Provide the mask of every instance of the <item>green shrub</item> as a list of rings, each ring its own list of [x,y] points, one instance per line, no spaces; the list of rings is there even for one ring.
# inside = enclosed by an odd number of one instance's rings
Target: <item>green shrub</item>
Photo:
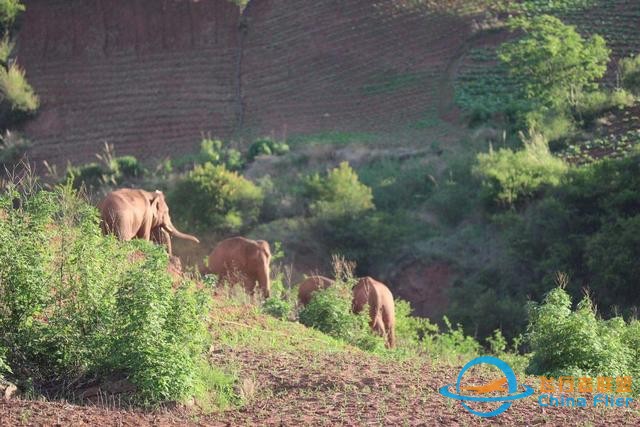
[[[509,22],[512,29],[523,31],[523,36],[517,40],[504,43],[499,50],[499,57],[507,66],[511,75],[518,81],[522,89],[521,97],[535,102],[540,107],[550,108],[573,103],[574,94],[596,86],[595,81],[603,77],[606,70],[610,52],[601,36],[595,35],[585,41],[573,26],[564,25],[558,18],[547,15],[542,15],[531,18],[514,18]]]
[[[328,288],[314,292],[311,301],[299,312],[299,322],[307,326],[315,328],[335,338],[342,339],[367,351],[381,350],[384,345],[382,338],[373,335],[369,326],[369,315],[366,309],[357,315],[352,313],[352,305],[351,282],[336,281],[334,285]]]
[[[279,319],[286,320],[292,317],[295,304],[293,293],[286,291],[282,282],[282,277],[279,277],[271,282],[271,296],[265,300],[262,307],[263,312]],[[275,262],[275,256],[272,256],[272,262]]]
[[[16,44],[10,39],[8,35],[5,35],[0,41],[0,63],[5,66],[7,65],[10,56]]]
[[[0,139],[0,165],[8,166],[16,163],[20,161],[31,144],[19,134],[11,131],[6,131],[4,135]]]
[[[347,162],[342,162],[338,167],[329,171],[326,176],[315,174],[305,179],[303,193],[308,202],[309,211],[314,216],[325,219],[345,217],[352,217],[374,208],[372,190],[360,182],[357,175]]]
[[[271,138],[260,138],[253,142],[249,148],[248,155],[248,160],[253,161],[257,156],[262,155],[281,155],[285,154],[289,151],[289,147],[286,143],[277,141]]]
[[[89,188],[97,188],[112,182],[111,177],[104,169],[103,166],[96,162],[92,162],[79,166],[67,168],[67,176],[71,181],[74,188],[80,188],[83,184]]]
[[[209,138],[202,138],[200,152],[197,159],[197,163],[200,164],[210,163],[216,165],[223,165],[230,170],[238,170],[242,168],[244,164],[244,159],[239,151],[231,148],[224,147],[224,143],[222,140]]]
[[[446,328],[445,332],[440,332],[439,328],[427,335],[422,340],[422,346],[425,352],[435,358],[443,361],[458,363],[472,359],[480,354],[481,346],[474,338],[469,336],[464,333],[462,326],[458,324],[455,329],[445,315],[444,320]]]
[[[11,64],[8,69],[0,66],[0,92],[5,100],[11,105],[12,110],[21,113],[32,113],[39,108],[39,98],[34,92],[32,88],[27,82],[25,76],[25,72],[16,64]]]
[[[102,152],[95,154],[99,161],[77,166],[68,165],[66,176],[66,180],[71,182],[74,188],[79,188],[84,185],[85,187],[96,190],[106,187],[119,185],[130,179],[136,179],[141,178],[145,175],[145,170],[136,158],[132,156],[126,156],[116,157],[113,145],[105,143]]]
[[[637,96],[640,96],[640,54],[620,60],[619,65],[620,75],[622,86]]]
[[[118,375],[128,378],[137,388],[135,401],[151,404],[167,400],[183,399],[192,394],[199,376],[197,368],[206,348],[206,319],[210,296],[186,282],[174,290],[171,277],[167,271],[168,256],[162,248],[141,240],[124,243],[102,235],[97,211],[68,188],[58,188],[54,191],[19,192],[14,185],[0,195],[0,287],[0,346],[7,349],[6,360],[14,373],[12,378],[20,385],[30,384],[38,393],[62,395],[73,391],[73,384],[93,378],[98,380]]]
[[[588,120],[593,120],[599,115],[608,110],[615,108],[621,108],[631,106],[635,101],[634,96],[623,89],[618,89],[611,91],[604,91],[604,90],[589,92],[578,97],[576,108],[576,112],[579,116]]]
[[[235,172],[227,170],[224,166],[206,163],[194,167],[175,187],[170,193],[169,198],[175,218],[182,223],[201,230],[228,231],[239,231],[256,222],[263,202],[263,195],[261,189],[251,182]]]
[[[133,156],[123,156],[115,158],[116,164],[121,177],[126,178],[139,178],[143,176],[144,170],[138,160]]]
[[[238,150],[225,146],[225,142],[219,139],[204,136],[200,142],[199,151],[196,153],[189,154],[175,158],[169,159],[167,165],[169,169],[183,170],[186,168],[192,168],[196,165],[203,165],[207,163],[215,165],[224,165],[227,169],[235,171],[240,170],[244,166],[245,160],[242,155]]]
[[[512,205],[518,200],[532,196],[544,185],[558,185],[561,178],[568,170],[567,165],[560,159],[553,156],[549,151],[547,142],[541,135],[535,135],[529,140],[524,140],[525,149],[515,152],[510,149],[501,149],[497,152],[481,153],[477,156],[477,164],[473,171],[484,179],[484,184],[490,198],[501,203]]]
[[[12,25],[19,13],[23,12],[25,10],[25,6],[21,2],[21,0],[0,0],[0,23],[2,27],[6,30]]]
[[[564,375],[585,376],[609,375],[614,376],[630,374],[636,361],[632,358],[638,349],[629,347],[630,341],[623,340],[630,327],[622,318],[617,317],[607,320],[602,320],[596,316],[595,308],[589,297],[585,296],[573,312],[571,298],[563,288],[558,287],[551,290],[540,305],[533,304],[530,308],[530,323],[528,329],[528,338],[533,355],[527,372],[538,375],[560,376]]]
[[[154,247],[153,253],[146,253],[144,259],[128,271],[117,293],[118,319],[115,346],[111,350],[111,360],[114,369],[121,368],[131,373],[129,378],[138,388],[139,397],[146,403],[160,402],[172,399],[183,399],[193,393],[197,370],[207,337],[205,321],[209,308],[207,294],[195,292],[195,285],[181,286],[174,292],[172,288],[172,279],[166,272],[167,260],[162,248]]]

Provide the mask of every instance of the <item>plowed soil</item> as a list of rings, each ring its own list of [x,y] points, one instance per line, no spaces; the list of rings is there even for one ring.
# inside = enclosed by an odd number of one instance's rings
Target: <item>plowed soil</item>
[[[219,352],[212,356],[214,364],[239,367],[240,378],[250,379],[251,384],[246,405],[240,409],[202,416],[191,413],[186,409],[166,409],[149,413],[132,410],[112,410],[61,403],[39,402],[19,400],[0,401],[0,425],[86,426],[195,425],[219,426],[242,425],[252,426],[265,425],[454,425],[602,425],[631,426],[640,423],[639,405],[635,402],[630,410],[618,409],[539,408],[535,396],[518,402],[497,418],[486,420],[470,414],[458,403],[440,396],[438,388],[455,380],[460,367],[434,366],[428,363],[384,360],[357,352],[349,352],[332,354],[256,352],[246,348]],[[537,390],[539,385],[533,377],[525,381]]]

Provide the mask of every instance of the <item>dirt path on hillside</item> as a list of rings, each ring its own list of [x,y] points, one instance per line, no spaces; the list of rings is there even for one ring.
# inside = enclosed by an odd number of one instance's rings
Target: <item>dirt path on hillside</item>
[[[443,74],[438,97],[438,116],[443,120],[452,124],[458,124],[461,113],[455,102],[455,81],[463,65],[464,60],[471,49],[479,47],[493,46],[497,46],[508,38],[508,33],[504,31],[489,32],[485,31],[479,31],[471,36],[461,45],[448,63]]]
[[[427,363],[386,361],[360,353],[319,354],[310,352],[290,353],[257,353],[249,349],[233,350],[229,349],[212,355],[212,362],[220,366],[237,367],[243,391],[248,397],[248,402],[242,409],[205,416],[191,415],[183,410],[165,410],[153,413],[104,409],[65,404],[14,400],[8,401],[0,400],[0,425],[85,426],[107,425],[122,426],[152,425],[157,426],[188,425],[216,426],[247,425],[449,425],[617,425],[638,425],[640,419],[638,403],[630,410],[613,409],[605,410],[566,408],[541,409],[534,397],[517,402],[505,413],[488,421],[467,413],[459,404],[439,395],[438,387],[455,381],[459,367],[432,366]],[[526,381],[537,389],[537,382]]]

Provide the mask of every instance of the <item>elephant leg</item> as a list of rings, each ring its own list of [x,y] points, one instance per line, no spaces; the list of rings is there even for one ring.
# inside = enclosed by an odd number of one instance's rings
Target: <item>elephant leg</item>
[[[394,314],[383,308],[381,315],[382,319],[381,320],[383,324],[386,331],[385,338],[386,348],[395,348],[395,318]]]
[[[254,303],[256,302],[256,281],[244,275],[242,279],[242,283],[244,288],[247,293],[251,298],[251,302]]]
[[[380,315],[377,315],[374,324],[374,331],[381,336],[385,338],[386,338],[386,330],[385,325]]]

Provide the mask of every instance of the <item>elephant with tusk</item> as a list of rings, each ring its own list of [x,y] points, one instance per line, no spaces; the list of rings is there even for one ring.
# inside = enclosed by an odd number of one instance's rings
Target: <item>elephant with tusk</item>
[[[169,213],[169,208],[161,191],[150,192],[138,189],[119,189],[110,193],[102,200],[98,206],[102,218],[101,224],[104,234],[114,234],[121,240],[127,241],[136,238],[149,240],[166,245],[170,256],[171,254],[171,236],[199,243],[199,239],[192,235],[180,232],[172,223]]]

